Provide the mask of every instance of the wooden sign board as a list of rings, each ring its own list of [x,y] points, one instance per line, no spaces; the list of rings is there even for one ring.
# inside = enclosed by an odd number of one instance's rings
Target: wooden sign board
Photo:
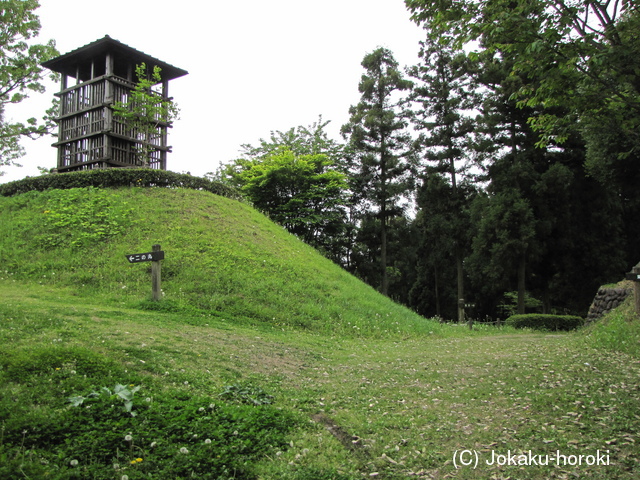
[[[159,261],[164,259],[164,251],[156,251],[152,252],[136,254],[131,254],[125,255],[127,259],[130,263],[137,263],[149,261]]]
[[[152,246],[152,252],[124,255],[130,263],[137,263],[151,261],[152,300],[158,301],[162,298],[161,281],[161,265],[160,260],[164,260],[164,251],[161,250],[161,245],[157,244]]]

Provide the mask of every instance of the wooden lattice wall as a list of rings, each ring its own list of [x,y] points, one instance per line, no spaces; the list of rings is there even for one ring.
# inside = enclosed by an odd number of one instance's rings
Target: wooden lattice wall
[[[185,75],[186,71],[174,67],[106,36],[102,39],[44,63],[46,67],[61,74],[61,91],[56,94],[60,100],[59,115],[56,119],[59,127],[58,140],[54,145],[58,150],[57,168],[59,172],[100,168],[148,166],[157,169],[167,169],[167,154],[171,149],[167,143],[167,131],[171,124],[161,121],[157,122],[156,133],[149,138],[145,138],[114,116],[112,106],[117,102],[125,102],[135,86],[133,74],[137,65],[144,63],[151,68],[156,65],[161,68],[162,81],[159,89],[153,93],[168,99],[168,84],[169,80]],[[141,145],[146,142],[153,147],[147,159],[140,158]],[[76,80],[71,87],[68,80]]]

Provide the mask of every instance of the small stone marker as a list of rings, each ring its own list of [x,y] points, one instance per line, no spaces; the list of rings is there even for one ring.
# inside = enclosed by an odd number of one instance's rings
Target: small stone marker
[[[136,254],[127,254],[125,256],[130,263],[137,263],[151,261],[152,299],[158,302],[161,298],[161,266],[160,261],[164,259],[164,252],[159,244],[157,244],[152,246],[152,252]]]

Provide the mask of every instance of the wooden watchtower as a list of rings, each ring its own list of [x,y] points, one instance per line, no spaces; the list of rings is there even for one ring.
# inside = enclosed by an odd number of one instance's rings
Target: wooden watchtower
[[[168,81],[185,75],[189,72],[168,64],[106,36],[101,39],[43,63],[44,67],[61,74],[61,90],[56,95],[60,100],[59,115],[56,119],[58,126],[58,141],[52,145],[58,148],[57,168],[59,172],[118,167],[139,167],[146,163],[151,168],[166,170],[166,157],[171,148],[167,144],[167,129],[171,125],[167,122],[157,122],[156,133],[150,138],[141,136],[113,114],[112,106],[118,102],[126,102],[137,81],[135,76],[136,66],[144,62],[150,71],[155,66],[160,67],[161,81],[154,93],[168,99]],[[152,146],[150,156],[145,163],[139,157],[142,141]]]

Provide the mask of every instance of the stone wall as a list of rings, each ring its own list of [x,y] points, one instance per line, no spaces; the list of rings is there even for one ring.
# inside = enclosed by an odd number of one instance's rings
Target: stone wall
[[[619,306],[628,296],[633,295],[633,288],[617,287],[615,288],[600,288],[597,293],[589,309],[586,321],[588,323],[592,322]]]

